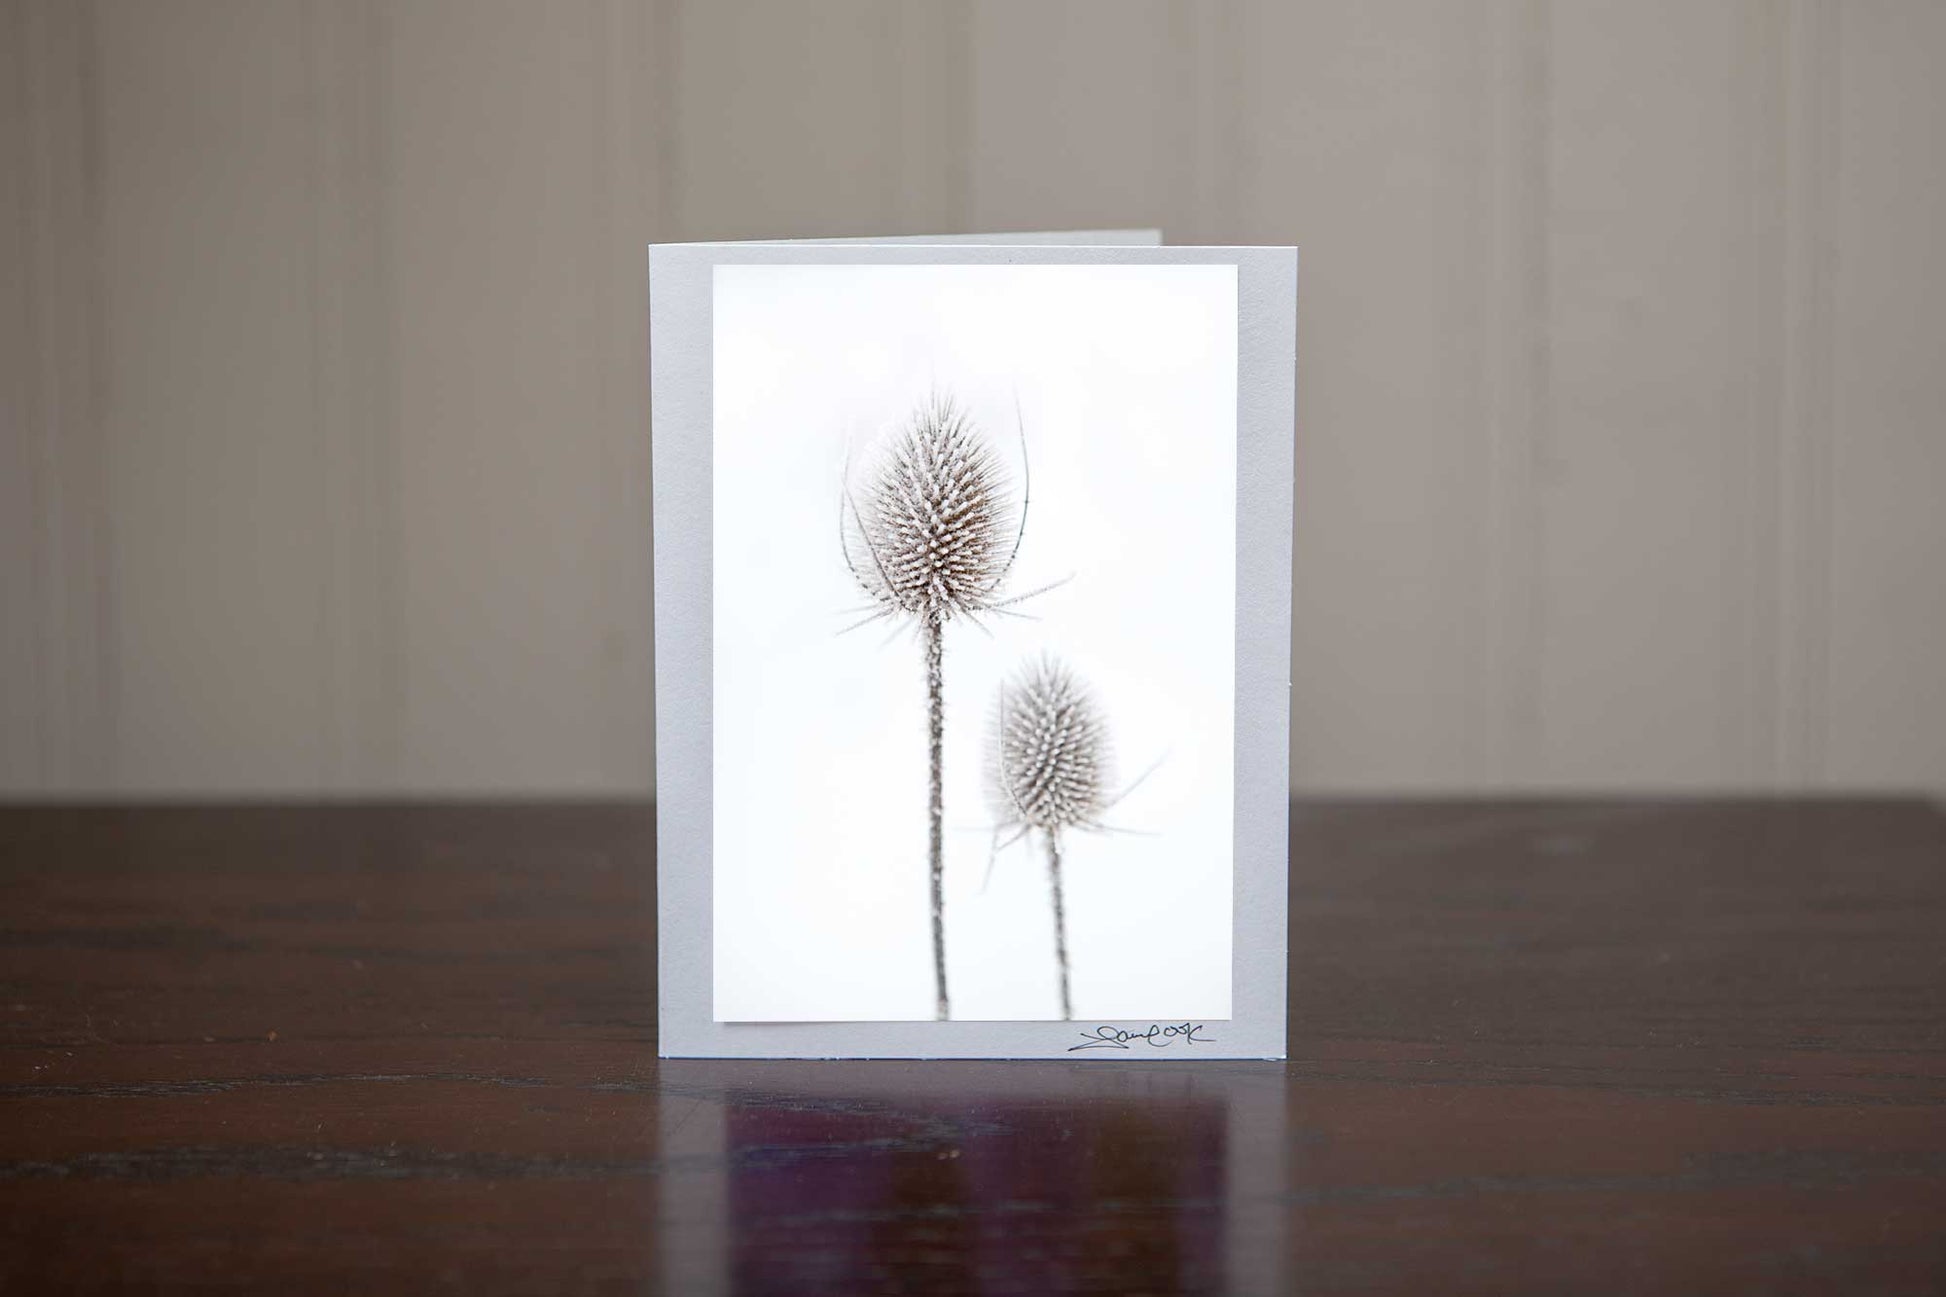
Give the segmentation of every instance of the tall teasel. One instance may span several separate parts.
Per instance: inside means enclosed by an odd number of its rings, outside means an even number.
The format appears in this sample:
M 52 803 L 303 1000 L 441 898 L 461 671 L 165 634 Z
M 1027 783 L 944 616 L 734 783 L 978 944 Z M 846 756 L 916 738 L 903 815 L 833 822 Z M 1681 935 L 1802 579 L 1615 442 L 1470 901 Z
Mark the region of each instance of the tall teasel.
M 987 754 L 987 783 L 996 818 L 996 850 L 1037 830 L 1043 835 L 1048 861 L 1062 1019 L 1073 1017 L 1062 876 L 1062 834 L 1069 829 L 1104 829 L 1100 816 L 1118 799 L 1107 796 L 1112 754 L 1105 715 L 1092 693 L 1064 663 L 1047 654 L 1026 663 L 1000 687 L 993 706 Z M 999 843 L 999 834 L 1010 831 L 1007 843 Z
M 1026 519 L 1027 495 L 1024 472 L 1019 502 L 1015 503 L 1010 475 L 981 431 L 949 396 L 936 393 L 918 405 L 901 427 L 885 438 L 855 476 L 847 464 L 840 515 L 842 548 L 847 567 L 872 604 L 862 624 L 889 617 L 916 623 L 922 642 L 928 721 L 928 863 L 937 1019 L 950 1017 L 944 948 L 943 853 L 943 630 L 948 621 L 1001 612 L 1024 596 L 1000 598 L 1018 553 Z

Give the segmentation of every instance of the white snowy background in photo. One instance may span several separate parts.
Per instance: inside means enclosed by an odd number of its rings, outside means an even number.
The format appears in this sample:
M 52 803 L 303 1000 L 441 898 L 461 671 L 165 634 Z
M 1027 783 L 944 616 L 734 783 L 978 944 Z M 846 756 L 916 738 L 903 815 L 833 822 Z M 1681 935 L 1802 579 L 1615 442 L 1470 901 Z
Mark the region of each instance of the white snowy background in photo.
M 986 878 L 993 819 L 982 774 L 990 701 L 1005 675 L 1044 647 L 1065 658 L 1094 689 L 1114 736 L 1113 790 L 1162 762 L 1106 819 L 1129 833 L 1064 833 L 1062 866 L 1076 1019 L 1223 1019 L 1230 1014 L 1235 573 L 1236 285 L 1234 266 L 719 266 L 714 285 L 714 1014 L 719 1021 L 920 1020 L 932 1018 L 924 677 L 917 629 L 880 622 L 840 635 L 864 604 L 840 551 L 840 486 L 848 447 L 855 463 L 936 387 L 964 405 L 1019 481 L 1021 449 L 1014 402 L 1022 412 L 1033 499 L 1009 594 L 1073 579 L 1018 606 L 1037 620 L 990 618 L 991 636 L 961 620 L 945 627 L 945 896 L 949 992 L 957 1021 L 1059 1018 L 1046 856 L 1038 834 L 1001 852 Z

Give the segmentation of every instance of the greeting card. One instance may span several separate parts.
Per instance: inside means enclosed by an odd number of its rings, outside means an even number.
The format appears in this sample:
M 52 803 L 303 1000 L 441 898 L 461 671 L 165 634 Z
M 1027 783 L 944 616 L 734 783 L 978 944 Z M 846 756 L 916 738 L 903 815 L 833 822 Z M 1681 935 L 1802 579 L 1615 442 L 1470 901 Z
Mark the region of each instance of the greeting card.
M 939 240 L 660 245 L 649 250 L 655 526 L 660 1039 L 667 1056 L 1213 1058 L 1284 1054 L 1295 248 L 1165 248 L 1151 231 Z

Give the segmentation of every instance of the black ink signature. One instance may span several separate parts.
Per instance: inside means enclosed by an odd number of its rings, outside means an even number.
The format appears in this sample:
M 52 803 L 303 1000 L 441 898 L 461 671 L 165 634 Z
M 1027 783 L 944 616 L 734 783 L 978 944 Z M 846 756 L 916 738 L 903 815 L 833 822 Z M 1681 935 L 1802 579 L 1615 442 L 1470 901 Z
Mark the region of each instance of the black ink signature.
M 1131 1047 L 1131 1042 L 1143 1041 L 1153 1048 L 1165 1048 L 1179 1040 L 1186 1044 L 1216 1043 L 1209 1038 L 1200 1034 L 1204 1029 L 1204 1023 L 1185 1023 L 1167 1025 L 1153 1024 L 1146 1030 L 1133 1032 L 1102 1025 L 1082 1032 L 1084 1043 L 1071 1046 L 1067 1052 L 1107 1048 L 1126 1050 Z

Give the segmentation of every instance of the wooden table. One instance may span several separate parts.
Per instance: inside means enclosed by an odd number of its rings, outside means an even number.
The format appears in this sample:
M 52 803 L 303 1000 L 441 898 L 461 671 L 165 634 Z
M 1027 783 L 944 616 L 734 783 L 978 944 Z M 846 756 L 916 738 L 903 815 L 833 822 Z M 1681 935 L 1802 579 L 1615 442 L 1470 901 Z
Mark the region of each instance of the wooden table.
M 1928 1292 L 1946 1287 L 1946 814 L 1919 801 L 1299 805 L 1293 827 L 1290 1063 L 657 1063 L 651 810 L 640 805 L 0 810 L 0 1292 L 218 1284 L 278 1292 L 1174 1292 Z

